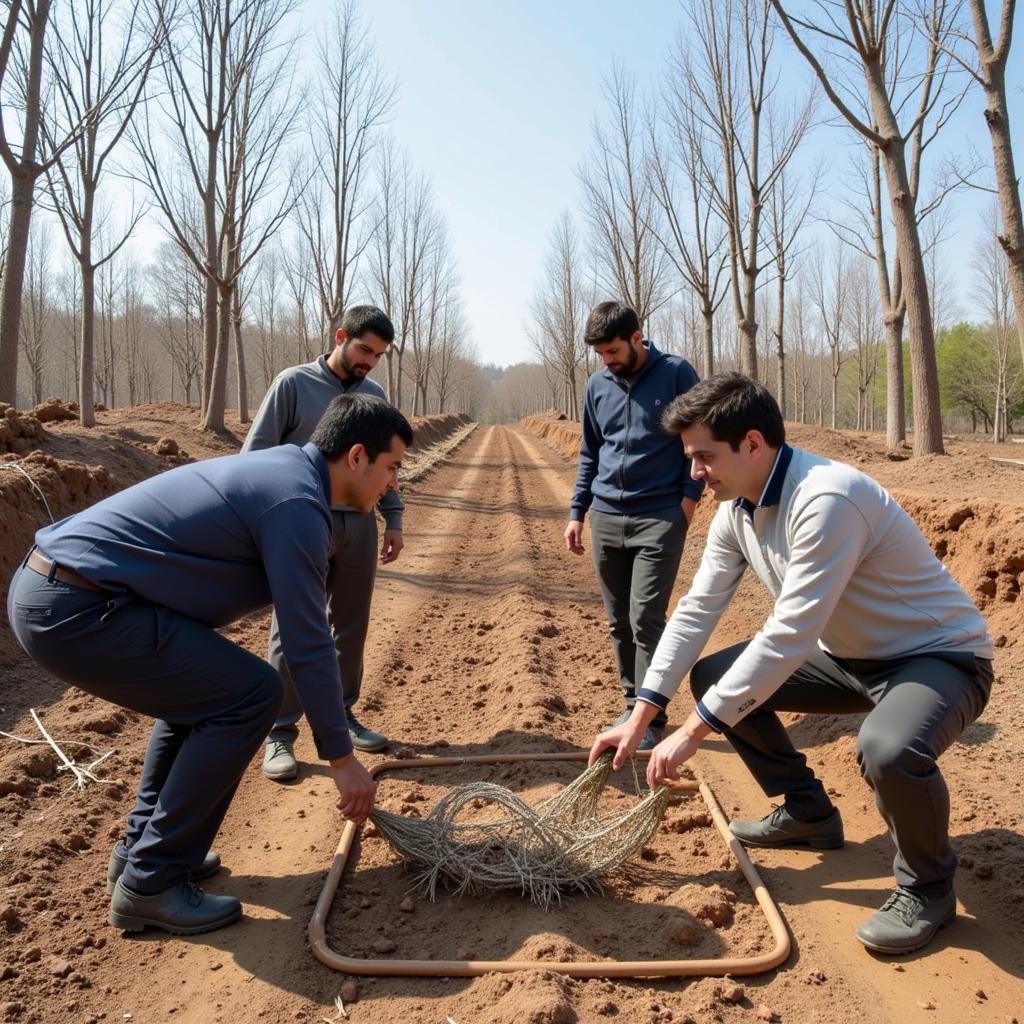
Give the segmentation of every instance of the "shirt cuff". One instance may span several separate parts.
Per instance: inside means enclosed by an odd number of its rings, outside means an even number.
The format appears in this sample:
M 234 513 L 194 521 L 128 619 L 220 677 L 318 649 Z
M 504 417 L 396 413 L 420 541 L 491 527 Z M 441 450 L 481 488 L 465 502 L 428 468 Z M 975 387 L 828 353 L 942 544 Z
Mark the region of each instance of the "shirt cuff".
M 401 532 L 403 529 L 403 514 L 399 511 L 392 511 L 382 512 L 385 525 L 385 530 L 391 530 Z
M 724 732 L 726 728 L 725 724 L 714 715 L 706 706 L 703 701 L 699 701 L 695 707 L 695 711 L 704 723 L 715 732 L 720 733 Z
M 642 688 L 637 694 L 636 699 L 649 704 L 663 711 L 667 709 L 670 698 L 650 689 Z
M 343 736 L 334 736 L 322 738 L 313 733 L 313 738 L 319 758 L 326 761 L 345 757 L 353 753 L 353 747 L 350 735 L 346 732 Z

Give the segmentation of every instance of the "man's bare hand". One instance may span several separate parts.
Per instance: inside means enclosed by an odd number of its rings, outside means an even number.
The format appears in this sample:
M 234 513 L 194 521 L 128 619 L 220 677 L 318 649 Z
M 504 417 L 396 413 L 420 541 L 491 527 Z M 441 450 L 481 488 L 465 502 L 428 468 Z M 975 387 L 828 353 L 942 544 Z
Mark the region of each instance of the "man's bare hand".
M 653 749 L 647 768 L 646 778 L 651 789 L 666 783 L 677 781 L 679 767 L 693 756 L 703 739 L 712 731 L 694 711 L 681 728 L 667 737 Z
M 629 755 L 641 742 L 648 724 L 657 715 L 657 709 L 651 705 L 644 702 L 637 702 L 629 720 L 621 725 L 611 727 L 598 735 L 591 749 L 588 761 L 588 767 L 593 765 L 605 751 L 611 749 L 615 750 L 612 764 L 613 770 L 618 770 L 624 765 Z
M 583 523 L 578 521 L 570 521 L 567 526 L 564 534 L 567 550 L 576 555 L 583 555 L 585 550 L 582 544 L 582 539 Z
M 330 765 L 334 783 L 340 795 L 337 804 L 338 809 L 347 820 L 359 822 L 365 819 L 372 811 L 375 797 L 376 784 L 368 772 L 352 754 L 345 757 L 331 760 Z
M 388 564 L 397 560 L 404 546 L 402 531 L 398 530 L 384 530 L 382 545 L 380 555 L 382 565 Z

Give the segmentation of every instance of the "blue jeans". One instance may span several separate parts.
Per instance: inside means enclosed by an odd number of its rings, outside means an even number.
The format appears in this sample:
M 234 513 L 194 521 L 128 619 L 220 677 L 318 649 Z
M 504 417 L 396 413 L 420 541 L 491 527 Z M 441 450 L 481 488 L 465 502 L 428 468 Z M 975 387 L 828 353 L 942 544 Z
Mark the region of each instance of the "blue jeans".
M 129 854 L 122 882 L 132 890 L 148 894 L 161 892 L 186 876 L 190 867 L 201 863 L 211 845 L 245 769 L 273 723 L 282 699 L 281 677 L 266 662 L 223 637 L 211 627 L 127 593 L 91 591 L 50 579 L 23 565 L 14 576 L 8 593 L 8 617 L 19 643 L 41 667 L 86 692 L 156 719 L 146 754 L 134 809 L 130 813 L 124 842 Z

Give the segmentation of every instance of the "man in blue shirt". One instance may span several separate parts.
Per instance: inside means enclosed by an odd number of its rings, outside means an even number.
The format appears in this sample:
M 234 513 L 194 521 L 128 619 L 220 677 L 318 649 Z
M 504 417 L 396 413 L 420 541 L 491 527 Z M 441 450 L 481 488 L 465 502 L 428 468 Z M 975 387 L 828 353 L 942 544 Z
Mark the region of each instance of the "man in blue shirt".
M 112 924 L 132 932 L 151 926 L 177 934 L 198 934 L 232 923 L 242 914 L 238 899 L 205 893 L 194 884 L 220 865 L 210 847 L 244 770 L 274 721 L 282 701 L 282 679 L 271 665 L 220 635 L 216 629 L 272 602 L 277 610 L 283 647 L 320 756 L 329 762 L 341 813 L 352 821 L 364 819 L 373 806 L 375 784 L 353 755 L 336 654 L 325 611 L 324 590 L 332 539 L 331 507 L 344 503 L 367 513 L 397 481 L 397 471 L 413 433 L 406 419 L 384 400 L 363 394 L 336 397 L 306 446 L 289 445 L 182 466 L 142 482 L 37 533 L 35 545 L 10 584 L 7 612 L 18 642 L 44 669 L 88 692 L 156 719 L 124 840 L 115 846 L 108 869 Z
M 564 538 L 569 552 L 583 555 L 582 532 L 585 515 L 590 509 L 592 553 L 613 642 L 626 709 L 615 724 L 629 720 L 636 697 L 665 626 L 667 607 L 680 562 L 687 529 L 703 485 L 690 479 L 689 462 L 678 439 L 662 430 L 661 417 L 671 400 L 690 389 L 699 379 L 687 360 L 661 352 L 643 337 L 635 311 L 610 300 L 597 305 L 589 315 L 584 340 L 603 358 L 604 368 L 589 377 L 585 394 L 578 473 Z M 649 725 L 638 749 L 652 749 L 660 740 L 668 720 L 662 711 Z

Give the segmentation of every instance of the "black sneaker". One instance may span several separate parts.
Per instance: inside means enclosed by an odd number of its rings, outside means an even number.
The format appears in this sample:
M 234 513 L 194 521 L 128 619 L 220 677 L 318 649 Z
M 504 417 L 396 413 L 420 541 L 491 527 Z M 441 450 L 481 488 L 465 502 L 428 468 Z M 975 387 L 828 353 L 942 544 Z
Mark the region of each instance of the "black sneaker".
M 875 914 L 855 931 L 856 938 L 868 948 L 876 952 L 895 955 L 913 952 L 928 944 L 940 930 L 954 921 L 956 914 L 956 896 L 953 892 L 941 897 L 929 898 L 904 887 L 898 887 Z
M 844 845 L 844 835 L 842 821 L 837 807 L 829 816 L 816 822 L 804 822 L 792 817 L 783 805 L 778 805 L 760 821 L 738 820 L 730 823 L 730 830 L 745 846 L 768 847 L 784 847 L 798 845 L 806 845 L 815 849 L 838 849 Z
M 389 741 L 383 734 L 374 731 L 361 724 L 351 711 L 347 711 L 348 723 L 349 730 L 354 748 L 364 752 L 376 752 L 384 749 L 389 745 Z

